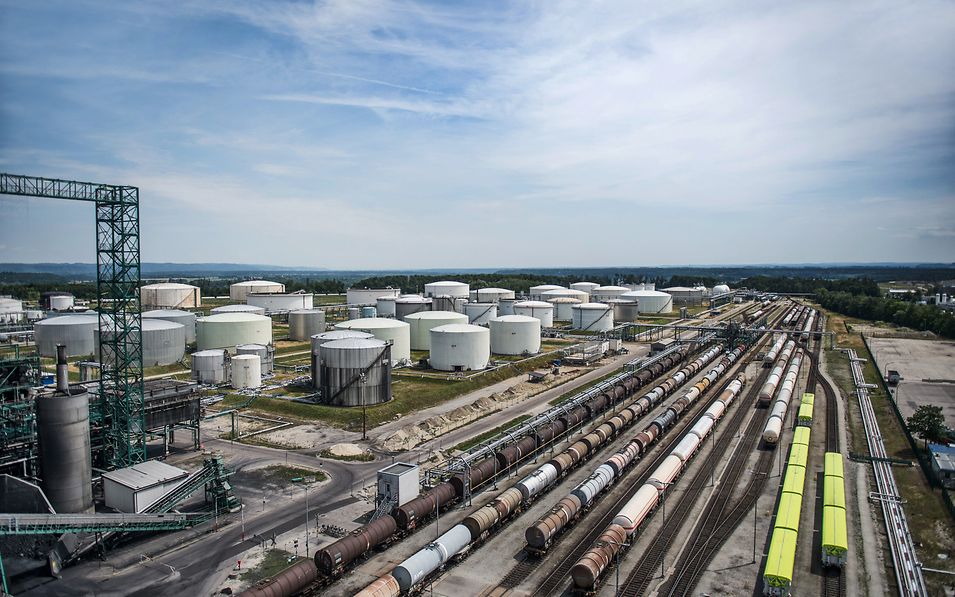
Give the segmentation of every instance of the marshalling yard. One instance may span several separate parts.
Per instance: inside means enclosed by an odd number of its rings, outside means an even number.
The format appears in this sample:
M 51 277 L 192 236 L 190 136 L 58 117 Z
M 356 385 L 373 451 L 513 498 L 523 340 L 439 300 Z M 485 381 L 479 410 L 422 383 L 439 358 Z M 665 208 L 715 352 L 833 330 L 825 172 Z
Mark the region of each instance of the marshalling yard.
M 138 232 L 125 227 L 130 216 L 116 209 L 103 219 L 119 230 L 127 253 L 111 250 L 112 265 L 136 263 L 136 277 L 121 267 L 99 268 L 99 299 L 87 304 L 64 292 L 46 292 L 36 304 L 9 296 L 3 300 L 2 372 L 3 591 L 19 595 L 410 595 L 930 595 L 925 573 L 895 478 L 871 395 L 885 385 L 870 359 L 900 368 L 923 363 L 900 405 L 911 411 L 924 399 L 947 404 L 945 374 L 953 355 L 896 339 L 872 339 L 872 356 L 840 344 L 829 316 L 807 297 L 757 292 L 725 286 L 656 288 L 651 284 L 621 286 L 588 282 L 514 289 L 477 288 L 452 280 L 429 282 L 419 294 L 396 288 L 351 288 L 345 295 L 315 295 L 266 280 L 236 281 L 227 296 L 203 296 L 196 285 L 138 280 Z M 4 176 L 2 192 L 132 205 L 128 187 L 103 187 L 88 195 L 80 183 Z

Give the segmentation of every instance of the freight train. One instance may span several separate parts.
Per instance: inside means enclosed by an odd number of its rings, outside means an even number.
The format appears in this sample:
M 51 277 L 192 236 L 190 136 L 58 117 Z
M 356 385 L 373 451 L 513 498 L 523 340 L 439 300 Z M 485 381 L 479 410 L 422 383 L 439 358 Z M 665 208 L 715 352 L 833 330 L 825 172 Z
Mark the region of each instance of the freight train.
M 796 348 L 796 343 L 792 340 L 788 340 L 781 351 L 770 374 L 760 390 L 758 396 L 758 405 L 763 406 L 769 406 L 779 384 L 783 377 L 786 367 Z
M 802 350 L 798 350 L 789 363 L 786 374 L 772 407 L 771 413 L 764 429 L 763 438 L 767 444 L 774 445 L 778 442 L 786 415 L 788 411 L 797 380 L 803 356 Z

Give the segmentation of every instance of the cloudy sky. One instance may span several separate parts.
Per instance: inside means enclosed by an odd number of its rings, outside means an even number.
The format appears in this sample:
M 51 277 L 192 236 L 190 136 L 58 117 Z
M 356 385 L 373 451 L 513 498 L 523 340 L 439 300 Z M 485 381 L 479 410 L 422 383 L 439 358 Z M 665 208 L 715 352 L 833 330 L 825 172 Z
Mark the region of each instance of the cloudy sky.
M 215 0 L 134 2 L 0 0 L 0 171 L 140 186 L 144 261 L 264 263 L 339 268 L 570 266 L 955 260 L 955 3 L 948 1 L 710 2 L 484 2 Z M 87 204 L 2 197 L 0 201 L 0 261 L 93 261 L 93 210 Z

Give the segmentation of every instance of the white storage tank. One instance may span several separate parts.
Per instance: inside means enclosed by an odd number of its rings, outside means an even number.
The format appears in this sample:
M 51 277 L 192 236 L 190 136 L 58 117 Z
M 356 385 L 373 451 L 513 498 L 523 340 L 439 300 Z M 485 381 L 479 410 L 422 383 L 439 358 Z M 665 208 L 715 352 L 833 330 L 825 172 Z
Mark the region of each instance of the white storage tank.
M 585 331 L 602 332 L 610 331 L 613 327 L 614 323 L 613 316 L 613 307 L 607 304 L 599 303 L 590 303 L 588 304 L 583 304 L 572 307 L 573 314 L 572 325 L 574 329 Z
M 730 287 L 725 284 L 718 284 L 713 287 L 711 292 L 711 296 L 716 297 L 731 292 Z
M 560 321 L 572 321 L 572 306 L 582 304 L 580 300 L 570 297 L 556 297 L 546 301 L 554 305 L 554 319 Z
M 560 288 L 562 289 L 555 289 L 542 292 L 540 301 L 549 301 L 555 298 L 572 298 L 576 299 L 581 303 L 586 303 L 590 302 L 590 295 L 586 292 L 578 290 Z
M 197 346 L 199 350 L 204 350 L 220 348 L 233 352 L 238 344 L 262 344 L 267 345 L 272 343 L 272 322 L 270 318 L 260 315 L 248 313 L 221 313 L 197 319 Z
M 501 299 L 498 304 L 498 316 L 509 315 L 514 315 L 514 306 L 518 301 L 514 299 Z
M 34 337 L 40 356 L 56 357 L 56 344 L 65 344 L 67 356 L 79 356 L 92 355 L 95 351 L 95 337 L 99 324 L 97 315 L 82 315 L 67 315 L 45 319 L 34 323 Z
M 249 293 L 281 293 L 285 292 L 285 285 L 280 283 L 262 280 L 251 280 L 235 283 L 230 286 L 230 300 L 236 302 L 245 302 Z
M 455 281 L 439 281 L 425 284 L 424 297 L 433 297 L 447 296 L 468 299 L 470 288 L 468 284 Z
M 348 307 L 347 310 L 349 320 L 355 320 L 361 318 L 361 307 Z
M 465 313 L 469 323 L 476 325 L 482 325 L 486 326 L 490 320 L 498 315 L 498 303 L 490 303 L 470 302 L 465 305 Z
M 381 340 L 392 343 L 391 356 L 393 364 L 401 363 L 410 361 L 410 327 L 408 323 L 394 319 L 380 318 L 363 319 L 351 320 L 337 324 L 336 329 L 350 329 L 369 333 Z
M 486 328 L 465 323 L 440 326 L 430 329 L 430 352 L 429 363 L 432 368 L 443 371 L 472 371 L 486 368 L 490 357 L 490 331 Z
M 291 293 L 249 293 L 246 298 L 247 304 L 263 308 L 268 313 L 307 309 L 313 309 L 313 294 L 304 292 L 295 292 Z
M 428 311 L 432 311 L 432 299 L 416 295 L 404 295 L 396 299 L 395 304 L 395 318 L 401 320 L 413 313 Z
M 512 290 L 500 288 L 481 288 L 483 289 L 472 290 L 470 293 L 470 298 L 471 302 L 478 302 L 489 303 L 498 302 L 505 299 L 515 299 L 515 292 Z
M 346 301 L 348 305 L 362 306 L 369 305 L 376 305 L 378 298 L 383 297 L 399 298 L 400 294 L 400 289 L 394 288 L 374 289 L 362 288 L 349 288 L 346 292 Z
M 24 313 L 26 318 L 28 322 L 34 322 L 44 318 L 44 312 L 41 310 L 35 309 L 27 309 Z
M 310 338 L 311 344 L 311 356 L 310 371 L 313 382 L 313 387 L 320 388 L 321 379 L 320 374 L 320 347 L 324 344 L 331 341 L 351 338 L 370 339 L 375 337 L 371 334 L 354 330 L 336 329 L 314 335 Z
M 196 314 L 191 312 L 173 309 L 163 309 L 143 312 L 142 315 L 143 320 L 148 319 L 155 319 L 173 322 L 184 326 L 186 344 L 196 342 Z
M 702 305 L 704 294 L 703 289 L 686 287 L 670 287 L 662 290 L 671 296 L 674 304 L 681 306 L 697 306 Z
M 451 311 L 459 313 L 464 313 L 464 305 L 468 302 L 468 298 L 459 297 L 455 297 L 448 295 L 443 295 L 432 298 L 432 310 L 437 311 Z
M 541 342 L 541 321 L 535 317 L 520 315 L 505 315 L 489 320 L 491 349 L 494 354 L 509 355 L 535 354 L 540 352 Z
M 319 352 L 322 399 L 325 403 L 338 406 L 353 406 L 372 405 L 388 402 L 391 398 L 391 361 L 394 357 L 389 355 L 390 344 L 378 339 L 347 338 L 327 342 L 321 345 Z
M 23 312 L 22 301 L 15 299 L 3 297 L 0 297 L 0 322 L 9 323 L 16 323 L 24 316 Z
M 394 317 L 396 313 L 396 306 L 395 302 L 398 297 L 390 296 L 383 297 L 379 297 L 376 301 L 377 314 L 382 317 Z
M 621 299 L 612 299 L 606 303 L 613 307 L 613 318 L 616 323 L 630 323 L 637 322 L 639 315 L 639 302 L 635 300 Z
M 621 299 L 628 300 L 637 300 L 639 307 L 639 313 L 644 314 L 671 313 L 673 304 L 671 295 L 665 293 L 653 290 L 644 290 L 640 291 L 631 291 L 620 296 Z
M 70 293 L 61 291 L 50 291 L 41 293 L 40 302 L 41 308 L 45 310 L 52 310 L 57 311 L 70 309 L 74 307 L 75 301 L 74 295 Z
M 240 304 L 242 305 L 226 305 L 210 309 L 210 314 L 215 315 L 219 314 L 240 313 L 247 313 L 265 316 L 265 310 L 264 308 L 252 305 Z
M 226 382 L 226 351 L 221 349 L 213 349 L 195 352 L 191 355 L 192 367 L 192 379 L 202 384 L 218 384 Z
M 514 314 L 530 316 L 540 319 L 542 327 L 547 328 L 553 327 L 554 313 L 554 305 L 546 302 L 538 301 L 522 301 L 514 303 Z
M 378 316 L 377 307 L 373 306 L 364 306 L 360 308 L 360 314 L 362 318 L 373 318 Z
M 571 284 L 570 287 L 571 289 L 581 291 L 586 293 L 590 295 L 594 289 L 600 287 L 600 284 L 595 283 L 591 282 L 577 282 Z
M 185 327 L 181 324 L 159 319 L 143 319 L 141 336 L 142 340 L 142 363 L 144 367 L 163 366 L 175 364 L 183 359 L 185 353 L 186 337 Z M 114 334 L 111 323 L 98 335 L 107 338 Z M 100 342 L 98 337 L 96 341 L 96 351 L 97 359 L 103 361 L 100 352 Z
M 540 300 L 543 293 L 550 290 L 564 289 L 563 286 L 547 284 L 530 287 L 528 294 L 532 300 Z
M 200 289 L 195 286 L 178 283 L 157 283 L 143 286 L 140 290 L 141 304 L 143 308 L 163 309 L 197 308 L 201 306 Z
M 248 354 L 234 356 L 231 360 L 232 387 L 236 389 L 257 388 L 261 386 L 261 364 L 259 356 Z
M 326 331 L 326 327 L 325 312 L 318 309 L 302 309 L 291 311 L 288 316 L 289 330 L 289 336 L 292 341 L 307 341 L 313 336 Z
M 263 375 L 272 373 L 274 365 L 274 350 L 268 346 L 259 344 L 245 344 L 236 346 L 236 355 L 256 355 L 260 358 L 261 372 Z
M 468 315 L 447 311 L 426 311 L 408 315 L 405 320 L 410 326 L 411 350 L 430 350 L 430 329 L 448 324 L 463 323 L 468 323 Z
M 621 286 L 608 285 L 610 286 L 600 286 L 592 290 L 590 299 L 596 302 L 600 302 L 613 299 L 618 298 L 625 293 L 629 292 L 629 289 Z

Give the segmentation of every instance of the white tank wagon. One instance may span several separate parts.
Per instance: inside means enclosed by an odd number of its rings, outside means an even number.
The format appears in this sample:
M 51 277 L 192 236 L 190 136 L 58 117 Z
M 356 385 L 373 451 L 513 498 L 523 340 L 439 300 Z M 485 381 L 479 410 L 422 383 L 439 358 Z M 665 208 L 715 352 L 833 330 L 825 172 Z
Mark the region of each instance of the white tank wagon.
M 590 282 L 577 282 L 570 284 L 570 289 L 584 292 L 589 295 L 597 288 L 601 285 L 596 283 Z
M 594 302 L 601 302 L 617 298 L 630 291 L 627 287 L 612 285 L 608 285 L 606 286 L 600 286 L 592 290 L 590 294 L 591 298 Z
M 277 312 L 281 312 L 304 309 L 312 309 L 314 299 L 313 294 L 304 292 L 280 293 L 260 293 L 248 293 L 246 299 L 248 305 L 260 307 L 264 309 L 266 313 Z
M 143 320 L 150 319 L 162 320 L 183 325 L 185 330 L 185 339 L 187 344 L 196 342 L 196 314 L 191 312 L 174 309 L 162 309 L 143 312 L 141 316 Z
M 553 327 L 554 315 L 554 307 L 552 304 L 540 301 L 522 301 L 514 304 L 514 315 L 524 315 L 538 318 L 541 322 L 542 327 L 547 328 Z
M 295 341 L 308 341 L 312 336 L 322 333 L 326 331 L 326 325 L 325 312 L 319 309 L 298 309 L 289 312 L 288 316 L 289 330 L 289 339 Z
M 384 297 L 380 297 L 376 299 L 376 307 L 378 316 L 383 317 L 395 317 L 396 313 L 396 301 L 397 297 L 391 296 L 386 296 Z
M 424 296 L 433 298 L 446 296 L 465 299 L 469 298 L 470 286 L 465 283 L 454 281 L 438 281 L 425 284 L 424 291 Z
M 761 389 L 758 395 L 758 402 L 762 405 L 769 405 L 779 383 L 783 377 L 785 369 L 796 347 L 795 341 L 789 340 L 785 344 L 779 355 L 771 372 Z
M 514 306 L 518 301 L 514 299 L 501 299 L 498 303 L 498 316 L 510 315 L 514 315 Z
M 541 300 L 541 297 L 544 292 L 552 290 L 565 289 L 565 287 L 559 285 L 547 284 L 534 286 L 529 288 L 528 295 L 531 300 Z
M 236 346 L 236 355 L 245 355 L 250 354 L 258 356 L 260 360 L 262 374 L 271 374 L 274 367 L 274 350 L 268 346 L 259 344 L 245 344 Z
M 220 384 L 226 382 L 226 376 L 227 352 L 222 349 L 211 349 L 207 350 L 194 352 L 191 357 L 192 380 L 197 381 L 202 384 Z
M 197 319 L 197 346 L 199 350 L 222 348 L 232 353 L 237 345 L 248 344 L 260 344 L 267 345 L 272 343 L 272 322 L 270 318 L 260 315 L 248 313 L 221 313 Z
M 403 320 L 409 315 L 420 312 L 431 311 L 433 307 L 433 299 L 415 295 L 403 295 L 395 300 L 395 319 Z
M 245 302 L 248 294 L 253 293 L 284 293 L 286 289 L 284 284 L 263 280 L 251 280 L 234 283 L 230 287 L 230 300 L 236 302 Z
M 427 311 L 410 314 L 404 319 L 410 326 L 411 350 L 430 350 L 430 330 L 440 326 L 459 323 L 468 323 L 468 317 L 463 314 L 447 311 Z
M 56 344 L 65 344 L 67 356 L 81 356 L 92 355 L 95 351 L 95 336 L 99 326 L 98 315 L 67 315 L 45 319 L 34 323 L 34 338 L 40 355 L 46 357 L 56 357 Z
M 390 345 L 376 338 L 347 338 L 325 342 L 320 346 L 319 353 L 322 399 L 325 403 L 338 406 L 356 406 L 380 404 L 391 400 L 391 364 Z
M 637 300 L 639 307 L 640 314 L 664 314 L 672 312 L 673 304 L 673 299 L 669 294 L 653 290 L 641 290 L 637 291 L 629 291 L 617 297 L 624 300 Z
M 498 307 L 497 303 L 490 303 L 468 302 L 463 308 L 470 324 L 487 326 L 490 320 L 498 316 Z
M 575 298 L 569 297 L 550 298 L 547 302 L 548 302 L 554 305 L 554 319 L 558 321 L 571 321 L 573 316 L 572 306 L 580 305 L 581 301 Z
M 259 306 L 243 304 L 237 304 L 233 305 L 225 305 L 213 308 L 209 311 L 211 315 L 238 313 L 246 313 L 264 316 L 266 312 L 264 308 Z
M 609 305 L 601 303 L 591 303 L 573 306 L 572 328 L 583 331 L 604 332 L 609 331 L 614 327 L 613 311 L 613 307 Z
M 586 292 L 577 290 L 560 288 L 546 291 L 541 293 L 540 300 L 545 301 L 550 301 L 551 299 L 568 297 L 577 299 L 581 303 L 588 303 L 591 299 L 590 295 Z
M 255 388 L 261 387 L 261 362 L 258 355 L 248 354 L 235 355 L 231 360 L 231 369 L 232 387 L 236 389 Z
M 639 317 L 639 302 L 635 300 L 631 300 L 618 298 L 609 300 L 606 304 L 610 305 L 613 309 L 613 315 L 615 323 L 620 323 L 624 322 L 631 323 L 637 322 Z
M 142 347 L 142 363 L 144 367 L 165 366 L 180 362 L 185 355 L 186 337 L 185 327 L 181 324 L 159 319 L 143 319 L 141 331 Z M 97 359 L 102 362 L 104 357 L 100 354 L 102 336 L 108 338 L 114 334 L 112 323 L 100 331 L 95 341 Z
M 770 349 L 765 355 L 763 360 L 764 364 L 770 364 L 774 362 L 782 349 L 787 339 L 785 334 L 779 334 L 773 345 L 772 345 Z
M 345 329 L 336 329 L 314 335 L 310 338 L 311 344 L 311 358 L 310 371 L 314 389 L 319 389 L 321 381 L 320 366 L 320 347 L 327 342 L 351 338 L 368 339 L 374 338 L 374 335 L 364 332 Z
M 510 355 L 537 354 L 541 350 L 541 321 L 534 317 L 519 315 L 506 315 L 497 317 L 489 321 L 491 352 L 495 354 Z
M 372 289 L 366 288 L 349 288 L 346 292 L 346 301 L 348 305 L 361 306 L 367 306 L 376 305 L 379 298 L 384 297 L 399 298 L 401 289 L 395 288 Z
M 470 291 L 470 302 L 493 303 L 506 299 L 515 299 L 515 292 L 511 289 L 493 288 L 484 288 Z
M 797 351 L 793 356 L 788 366 L 786 374 L 779 389 L 779 393 L 773 403 L 770 415 L 763 432 L 763 439 L 770 444 L 776 444 L 779 440 L 783 426 L 796 385 L 803 355 L 802 351 Z
M 465 323 L 444 325 L 430 329 L 430 353 L 429 362 L 432 368 L 443 371 L 472 371 L 486 368 L 490 358 L 490 330 L 486 328 Z
M 177 283 L 156 283 L 140 287 L 140 300 L 143 308 L 163 309 L 197 308 L 201 306 L 200 288 L 192 285 Z
M 336 329 L 343 330 L 352 330 L 364 332 L 371 334 L 376 338 L 391 343 L 391 357 L 393 365 L 409 362 L 411 357 L 410 327 L 408 323 L 394 319 L 380 318 L 367 318 L 342 322 L 336 325 Z

